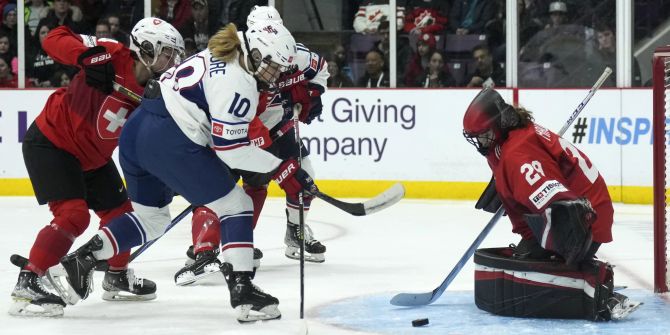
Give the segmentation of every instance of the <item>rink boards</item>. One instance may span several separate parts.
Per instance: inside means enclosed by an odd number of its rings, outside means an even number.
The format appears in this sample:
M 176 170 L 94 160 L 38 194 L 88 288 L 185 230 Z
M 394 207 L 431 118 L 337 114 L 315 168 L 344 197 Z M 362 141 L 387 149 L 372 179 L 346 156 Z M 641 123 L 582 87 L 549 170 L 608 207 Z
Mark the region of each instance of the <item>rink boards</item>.
M 396 181 L 404 182 L 409 198 L 472 199 L 477 197 L 490 177 L 490 172 L 484 160 L 462 137 L 462 116 L 477 90 L 455 89 L 371 89 L 367 90 L 330 90 L 323 97 L 323 113 L 319 119 L 301 128 L 302 141 L 310 150 L 318 184 L 328 194 L 338 197 L 369 197 L 379 193 Z M 652 102 L 650 89 L 602 89 L 595 95 L 564 137 L 574 143 L 591 158 L 607 182 L 614 200 L 631 203 L 651 203 L 652 167 L 651 119 Z M 0 195 L 28 195 L 32 192 L 21 154 L 21 142 L 27 128 L 41 110 L 52 90 L 0 90 Z M 534 112 L 537 122 L 557 132 L 587 93 L 588 89 L 547 90 L 537 89 L 519 89 L 515 97 L 521 105 Z M 513 101 L 515 93 L 511 90 L 500 89 L 506 101 Z M 282 195 L 278 189 L 272 185 L 270 195 Z

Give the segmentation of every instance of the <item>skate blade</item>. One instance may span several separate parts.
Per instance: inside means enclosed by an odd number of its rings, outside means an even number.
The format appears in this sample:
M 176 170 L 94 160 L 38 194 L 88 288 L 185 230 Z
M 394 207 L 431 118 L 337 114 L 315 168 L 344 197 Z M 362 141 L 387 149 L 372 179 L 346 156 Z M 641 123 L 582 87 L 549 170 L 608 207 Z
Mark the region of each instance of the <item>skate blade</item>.
M 213 264 L 216 266 L 207 267 L 203 268 L 204 272 L 200 274 L 196 275 L 188 275 L 193 273 L 191 272 L 187 272 L 183 273 L 175 279 L 175 284 L 178 286 L 186 286 L 194 283 L 206 277 L 210 276 L 214 274 L 220 273 L 220 268 L 219 264 Z
M 237 319 L 239 323 L 250 323 L 258 321 L 263 321 L 279 319 L 281 318 L 281 314 L 278 309 L 276 304 L 270 305 L 264 307 L 258 311 L 251 310 L 254 305 L 248 304 L 246 305 L 238 305 L 235 309 L 238 313 Z
M 39 305 L 31 304 L 29 299 L 14 298 L 9 310 L 8 314 L 19 317 L 60 317 L 64 314 L 62 306 L 57 304 L 45 304 Z
M 321 263 L 325 262 L 325 257 L 324 253 L 318 254 L 312 254 L 305 252 L 305 261 L 316 263 Z M 287 247 L 286 251 L 285 252 L 285 256 L 288 258 L 298 260 L 300 259 L 300 253 L 298 248 L 292 247 Z
M 61 264 L 57 264 L 47 270 L 45 276 L 49 283 L 63 300 L 66 303 L 70 305 L 74 305 L 81 299 L 79 296 L 69 284 L 67 280 L 67 275 L 65 270 Z
M 156 299 L 157 295 L 154 293 L 143 295 L 137 295 L 130 293 L 121 293 L 121 291 L 105 291 L 102 296 L 102 299 L 106 301 L 147 301 Z
M 614 320 L 620 320 L 624 319 L 629 315 L 636 310 L 642 305 L 643 305 L 643 302 L 634 302 L 629 301 L 626 305 L 626 306 L 621 308 L 617 308 L 616 310 L 611 312 L 611 319 Z

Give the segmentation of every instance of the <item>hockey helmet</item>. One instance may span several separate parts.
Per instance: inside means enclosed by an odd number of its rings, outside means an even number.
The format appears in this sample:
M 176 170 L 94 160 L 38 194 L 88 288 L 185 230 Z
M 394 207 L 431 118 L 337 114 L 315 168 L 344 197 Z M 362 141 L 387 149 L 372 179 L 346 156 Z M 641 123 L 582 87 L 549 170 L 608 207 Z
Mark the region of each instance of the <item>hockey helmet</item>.
M 279 74 L 286 71 L 295 63 L 296 53 L 296 43 L 290 32 L 281 24 L 269 21 L 261 21 L 254 25 L 250 26 L 246 32 L 239 33 L 244 44 L 243 51 L 245 61 L 249 59 L 254 63 L 250 68 L 256 77 L 269 85 L 273 85 L 278 78 Z
M 269 21 L 283 25 L 283 21 L 278 11 L 274 7 L 268 6 L 261 6 L 255 5 L 251 10 L 248 16 L 246 21 L 247 27 L 253 26 L 260 22 Z
M 140 20 L 133 28 L 130 35 L 131 39 L 129 47 L 143 64 L 149 68 L 156 64 L 161 54 L 168 56 L 169 61 L 167 65 L 156 72 L 162 72 L 176 64 L 180 63 L 183 56 L 185 48 L 183 39 L 180 33 L 169 23 L 158 18 L 151 17 Z M 151 60 L 149 63 L 143 56 L 148 56 Z
M 509 131 L 517 126 L 520 122 L 520 118 L 512 106 L 506 103 L 497 91 L 491 88 L 485 88 L 474 98 L 466 111 L 463 121 L 463 134 L 467 141 L 475 146 L 480 153 L 486 156 L 490 148 L 497 144 L 501 144 L 506 138 Z

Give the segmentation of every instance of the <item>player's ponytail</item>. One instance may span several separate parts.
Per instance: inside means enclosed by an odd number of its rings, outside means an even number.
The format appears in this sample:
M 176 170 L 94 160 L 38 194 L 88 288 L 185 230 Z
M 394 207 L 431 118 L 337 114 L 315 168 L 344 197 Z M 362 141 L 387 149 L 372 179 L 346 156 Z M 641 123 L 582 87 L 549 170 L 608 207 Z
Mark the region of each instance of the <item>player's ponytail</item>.
M 515 106 L 514 109 L 516 113 L 518 116 L 518 124 L 519 128 L 527 126 L 530 123 L 534 121 L 534 119 L 532 115 L 532 112 L 524 108 L 519 106 Z
M 241 42 L 238 36 L 236 25 L 232 23 L 229 23 L 222 29 L 218 31 L 215 35 L 211 37 L 208 43 L 208 47 L 213 57 L 225 62 L 231 62 L 238 54 L 238 50 L 240 50 Z

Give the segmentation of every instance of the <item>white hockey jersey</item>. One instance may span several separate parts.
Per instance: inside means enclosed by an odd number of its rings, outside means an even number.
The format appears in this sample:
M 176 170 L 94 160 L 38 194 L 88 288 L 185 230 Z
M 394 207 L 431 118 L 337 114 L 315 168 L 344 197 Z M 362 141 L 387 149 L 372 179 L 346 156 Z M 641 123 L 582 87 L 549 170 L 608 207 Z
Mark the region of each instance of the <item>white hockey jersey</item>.
M 316 53 L 310 51 L 307 47 L 298 42 L 295 63 L 304 74 L 309 83 L 319 85 L 325 94 L 327 86 L 327 82 L 329 75 L 325 59 Z M 281 97 L 278 92 L 269 102 L 264 112 L 258 115 L 266 128 L 271 129 L 277 125 L 284 117 L 284 111 Z
M 249 144 L 248 127 L 256 112 L 259 95 L 255 78 L 241 67 L 237 59 L 230 62 L 224 62 L 212 57 L 209 49 L 205 49 L 164 73 L 160 79 L 161 92 L 168 111 L 184 134 L 195 143 L 213 148 L 223 162 L 231 168 L 264 173 L 274 170 L 282 162 L 277 157 L 255 146 Z

